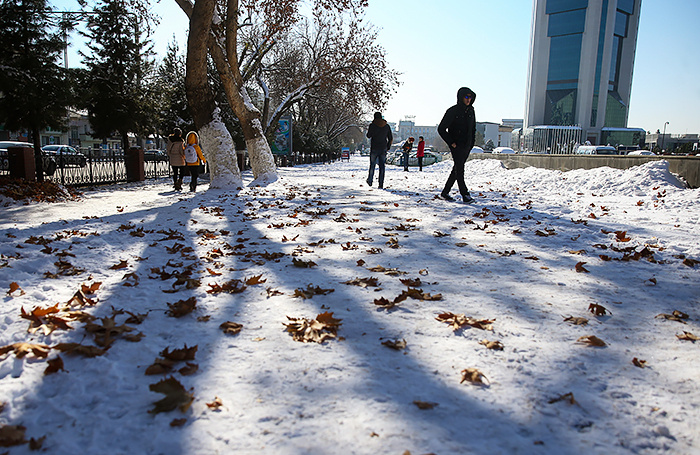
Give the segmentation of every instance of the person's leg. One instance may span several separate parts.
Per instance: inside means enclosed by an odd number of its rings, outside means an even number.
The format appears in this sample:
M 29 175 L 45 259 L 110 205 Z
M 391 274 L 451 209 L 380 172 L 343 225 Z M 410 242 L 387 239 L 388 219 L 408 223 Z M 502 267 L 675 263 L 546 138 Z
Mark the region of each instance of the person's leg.
M 370 162 L 369 173 L 367 181 L 368 185 L 371 186 L 373 181 L 375 167 L 377 162 L 378 155 L 374 152 L 370 152 Z
M 189 166 L 189 169 L 191 177 L 190 187 L 190 191 L 194 192 L 196 191 L 198 175 L 199 175 L 199 167 L 197 166 Z
M 459 159 L 459 154 L 457 150 L 451 150 L 451 154 L 453 159 L 453 167 L 449 176 L 447 180 L 444 188 L 441 194 L 444 197 L 448 196 L 456 180 L 456 176 L 457 174 L 456 170 L 458 165 Z
M 455 170 L 455 176 L 459 189 L 461 195 L 465 196 L 469 194 L 464 178 L 465 169 L 464 171 L 465 164 L 469 155 L 469 151 L 463 150 L 458 150 L 453 155 L 455 162 L 454 168 Z
M 409 154 L 406 152 L 404 152 L 403 155 L 403 157 L 404 171 L 408 171 L 408 158 Z
M 422 155 L 421 157 L 418 157 L 419 171 L 422 171 L 423 159 Z
M 384 188 L 385 166 L 386 158 L 386 152 L 383 152 L 378 155 L 377 160 L 379 167 L 379 188 L 382 189 Z

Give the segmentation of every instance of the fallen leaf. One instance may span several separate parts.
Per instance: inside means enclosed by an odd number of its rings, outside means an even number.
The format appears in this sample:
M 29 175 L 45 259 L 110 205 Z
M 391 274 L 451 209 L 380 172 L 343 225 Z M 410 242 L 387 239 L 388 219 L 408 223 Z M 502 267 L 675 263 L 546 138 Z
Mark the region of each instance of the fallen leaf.
M 635 357 L 634 357 L 632 361 L 632 364 L 637 367 L 642 368 L 646 367 L 647 365 L 646 366 L 647 361 L 645 360 L 641 360 Z
M 194 395 L 189 391 L 175 378 L 171 377 L 162 380 L 155 384 L 151 384 L 148 388 L 152 391 L 166 395 L 164 398 L 154 403 L 154 407 L 147 412 L 155 414 L 162 412 L 168 412 L 178 409 L 182 412 L 187 412 L 194 399 Z
M 180 368 L 178 371 L 181 375 L 185 376 L 189 376 L 194 374 L 198 371 L 199 367 L 198 364 L 187 362 L 185 367 Z
M 549 400 L 548 403 L 551 404 L 561 401 L 566 401 L 570 403 L 568 404 L 574 405 L 578 403 L 574 400 L 574 396 L 572 392 L 570 392 Z
M 294 291 L 294 297 L 301 297 L 304 299 L 309 299 L 316 295 L 326 295 L 334 291 L 334 289 L 324 289 L 317 286 L 314 287 L 312 284 L 308 284 L 306 289 L 299 288 Z
M 128 267 L 128 263 L 126 260 L 122 260 L 121 262 L 110 267 L 110 269 L 115 270 L 122 269 Z
M 576 317 L 571 316 L 564 318 L 564 322 L 569 322 L 574 325 L 587 325 L 589 321 L 585 318 L 581 317 Z
M 496 350 L 503 350 L 504 348 L 503 344 L 499 341 L 495 341 L 483 340 L 478 343 L 485 346 L 489 349 Z
M 310 260 L 306 261 L 299 259 L 294 258 L 292 259 L 294 267 L 305 268 L 310 268 L 316 266 L 317 266 L 317 264 Z
M 382 342 L 382 346 L 383 345 L 395 350 L 402 350 L 406 348 L 407 344 L 406 340 L 402 339 L 401 340 L 397 339 L 398 340 L 387 340 Z
M 48 360 L 47 363 L 48 365 L 44 372 L 44 375 L 47 375 L 55 373 L 59 371 L 64 371 L 64 364 L 62 359 L 59 355 L 56 358 Z
M 367 278 L 357 278 L 342 283 L 349 285 L 353 285 L 363 287 L 378 287 L 380 283 L 378 282 L 378 278 L 372 277 Z
M 400 279 L 401 283 L 409 287 L 417 287 L 421 286 L 422 283 L 419 277 L 415 279 Z
M 417 400 L 412 401 L 419 409 L 424 410 L 429 410 L 434 408 L 439 405 L 438 403 L 421 401 Z
M 223 406 L 223 402 L 222 401 L 219 397 L 215 397 L 215 398 L 212 402 L 206 403 L 206 405 L 209 409 L 218 410 Z
M 186 315 L 192 312 L 196 307 L 197 302 L 194 296 L 186 300 L 180 300 L 174 303 L 167 303 L 169 309 L 167 312 L 168 316 L 178 318 Z
M 689 341 L 694 342 L 700 340 L 700 338 L 692 333 L 690 332 L 684 331 L 682 335 L 676 335 L 679 340 Z
M 391 301 L 383 297 L 378 298 L 380 299 L 374 299 L 374 304 L 384 309 L 390 309 L 394 307 L 395 307 L 397 302 Z
M 107 349 L 103 349 L 95 346 L 88 346 L 77 343 L 60 343 L 52 348 L 70 355 L 79 355 L 90 358 L 103 355 L 107 352 Z
M 187 419 L 186 418 L 183 418 L 179 419 L 175 419 L 170 422 L 170 426 L 173 427 L 180 427 L 184 426 L 187 421 Z
M 26 428 L 20 425 L 4 425 L 0 427 L 0 446 L 5 447 L 9 447 L 23 444 L 27 442 L 25 438 L 25 434 Z
M 585 262 L 578 262 L 575 266 L 575 268 L 576 272 L 581 273 L 590 273 L 583 265 L 587 263 Z
M 455 331 L 467 325 L 479 329 L 492 331 L 493 329 L 492 323 L 496 320 L 483 319 L 479 320 L 471 317 L 468 317 L 463 314 L 456 314 L 449 312 L 439 314 L 436 318 L 437 320 L 451 325 L 453 330 Z
M 313 320 L 305 318 L 293 318 L 286 316 L 290 323 L 285 325 L 286 331 L 290 333 L 295 341 L 306 342 L 313 342 L 322 343 L 326 340 L 336 338 L 338 328 L 341 324 L 341 320 L 333 317 L 333 313 L 326 312 L 320 314 Z
M 577 342 L 585 344 L 596 347 L 602 347 L 606 346 L 606 343 L 601 339 L 597 337 L 592 335 L 587 335 L 589 336 L 583 336 L 577 339 Z
M 473 384 L 485 384 L 484 379 L 488 380 L 478 369 L 474 368 L 468 368 L 461 371 L 461 377 L 460 384 L 467 381 Z
M 221 324 L 220 327 L 223 331 L 226 334 L 235 335 L 239 333 L 242 329 L 244 325 L 229 321 Z
M 37 358 L 46 358 L 48 355 L 51 348 L 44 344 L 38 344 L 23 342 L 18 342 L 13 344 L 0 347 L 0 356 L 14 351 L 15 356 L 20 359 L 30 354 Z
M 246 285 L 252 286 L 253 285 L 261 284 L 266 282 L 266 279 L 261 279 L 263 275 L 259 275 L 251 277 L 245 280 Z
M 8 292 L 7 290 L 7 295 L 12 296 L 13 293 L 19 290 L 21 291 L 20 296 L 25 294 L 25 291 L 20 287 L 18 283 L 14 282 L 11 282 L 9 288 Z
M 607 314 L 613 314 L 603 306 L 598 304 L 592 303 L 588 306 L 588 311 L 595 315 L 596 316 L 604 316 Z

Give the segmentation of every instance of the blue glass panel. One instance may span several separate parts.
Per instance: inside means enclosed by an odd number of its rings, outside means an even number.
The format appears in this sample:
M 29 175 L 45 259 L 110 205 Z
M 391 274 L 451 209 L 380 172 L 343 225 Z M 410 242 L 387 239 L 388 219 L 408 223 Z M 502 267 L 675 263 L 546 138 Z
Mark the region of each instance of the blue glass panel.
M 616 83 L 618 78 L 620 62 L 621 46 L 622 42 L 622 38 L 618 36 L 614 36 L 613 41 L 613 46 L 612 50 L 610 71 L 609 78 L 609 82 Z
M 629 19 L 629 15 L 620 11 L 616 11 L 616 18 L 614 34 L 623 37 L 627 37 Z
M 618 0 L 617 9 L 631 15 L 634 14 L 634 0 Z
M 578 80 L 582 41 L 582 35 L 578 34 L 574 35 L 570 35 L 554 37 L 550 39 L 550 48 L 548 81 L 561 81 Z
M 546 9 L 546 14 L 561 13 L 559 12 L 569 11 L 577 9 L 583 9 L 587 8 L 588 4 L 588 0 L 547 0 Z
M 586 9 L 578 10 L 554 14 L 549 15 L 548 34 L 549 37 L 583 33 L 585 27 Z

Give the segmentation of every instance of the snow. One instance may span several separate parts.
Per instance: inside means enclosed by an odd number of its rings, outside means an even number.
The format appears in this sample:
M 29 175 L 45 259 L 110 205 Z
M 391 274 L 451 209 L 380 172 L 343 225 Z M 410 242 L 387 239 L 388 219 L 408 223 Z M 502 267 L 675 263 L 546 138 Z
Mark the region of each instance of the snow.
M 471 206 L 434 199 L 450 172 L 451 161 L 426 167 L 422 173 L 388 166 L 384 191 L 365 186 L 369 158 L 353 156 L 349 162 L 278 169 L 280 179 L 264 187 L 253 186 L 251 172 L 243 172 L 244 188 L 238 192 L 215 189 L 193 193 L 172 192 L 170 179 L 113 186 L 86 191 L 80 200 L 49 204 L 0 202 L 0 286 L 7 290 L 14 281 L 24 290 L 4 293 L 0 313 L 0 347 L 23 341 L 50 345 L 71 342 L 94 346 L 94 338 L 79 321 L 69 321 L 73 329 L 31 334 L 20 312 L 67 303 L 83 283 L 102 282 L 86 312 L 103 319 L 119 309 L 149 316 L 140 324 L 126 324 L 145 336 L 136 343 L 117 337 L 106 354 L 88 359 L 51 350 L 48 359 L 63 358 L 65 370 L 45 376 L 46 359 L 0 355 L 0 425 L 24 425 L 27 439 L 45 437 L 42 448 L 49 453 L 251 454 L 552 453 L 700 453 L 699 343 L 681 340 L 684 331 L 698 335 L 700 267 L 687 259 L 698 260 L 699 189 L 686 189 L 662 160 L 624 171 L 607 168 L 561 172 L 533 168 L 506 170 L 498 160 L 469 160 L 465 178 L 477 202 Z M 296 342 L 285 329 L 288 318 L 313 318 L 326 311 L 343 320 L 336 339 L 321 344 Z M 164 395 L 150 391 L 148 386 L 172 375 L 195 395 L 188 411 L 148 413 Z M 165 348 L 173 350 L 197 345 L 195 375 L 180 374 L 181 361 L 168 376 L 143 374 Z M 442 300 L 404 300 L 388 311 L 373 304 L 381 296 L 391 301 L 407 289 L 400 279 L 421 279 L 420 289 Z M 493 331 L 468 327 L 455 331 L 435 318 L 444 311 L 492 321 Z M 153 269 L 181 272 L 190 265 L 202 286 L 170 293 L 176 278 L 164 280 Z M 209 294 L 210 285 L 259 276 L 265 281 L 236 294 Z M 168 304 L 195 296 L 196 310 L 179 318 L 168 316 Z M 50 279 L 60 255 L 83 273 Z M 475 367 L 485 375 L 484 384 L 460 383 L 462 370 Z M 293 296 L 295 290 L 311 285 L 335 291 L 305 299 Z M 225 335 L 218 326 L 229 320 L 244 325 L 239 335 Z M 346 280 L 377 277 L 380 288 L 346 285 Z M 576 340 L 591 334 L 605 341 L 606 347 L 591 347 Z M 676 310 L 688 314 L 686 323 L 655 317 Z M 367 270 L 380 265 L 407 273 L 398 277 Z M 398 352 L 380 343 L 404 338 L 408 347 Z M 604 306 L 608 313 L 597 317 L 587 310 L 592 303 Z M 503 351 L 486 349 L 481 340 L 501 341 Z M 569 316 L 588 318 L 588 325 L 573 325 L 563 319 Z M 308 269 L 293 266 L 293 258 L 318 264 Z M 651 257 L 620 261 L 646 248 Z M 8 449 L 13 455 L 31 452 L 26 444 Z M 420 409 L 413 401 L 435 403 L 433 409 Z M 215 410 L 206 406 L 218 397 L 224 405 Z M 182 234 L 182 239 L 165 240 L 172 229 Z M 46 245 L 25 243 L 41 237 L 52 241 Z M 280 259 L 264 259 L 264 253 L 285 253 Z M 646 369 L 634 366 L 632 359 L 646 360 Z M 130 316 L 122 313 L 114 318 L 119 326 Z M 181 427 L 170 426 L 175 419 L 187 419 Z M 126 260 L 126 269 L 109 268 Z M 575 271 L 579 261 L 589 273 Z

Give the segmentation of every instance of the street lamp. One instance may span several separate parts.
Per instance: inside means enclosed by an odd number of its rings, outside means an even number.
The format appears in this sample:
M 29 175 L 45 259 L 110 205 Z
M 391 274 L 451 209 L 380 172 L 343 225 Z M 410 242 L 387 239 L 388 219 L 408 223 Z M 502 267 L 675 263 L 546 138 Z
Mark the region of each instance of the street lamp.
M 666 127 L 669 123 L 670 122 L 665 122 L 664 125 L 663 134 L 661 142 L 661 152 L 662 154 L 664 150 L 663 148 L 665 136 Z

